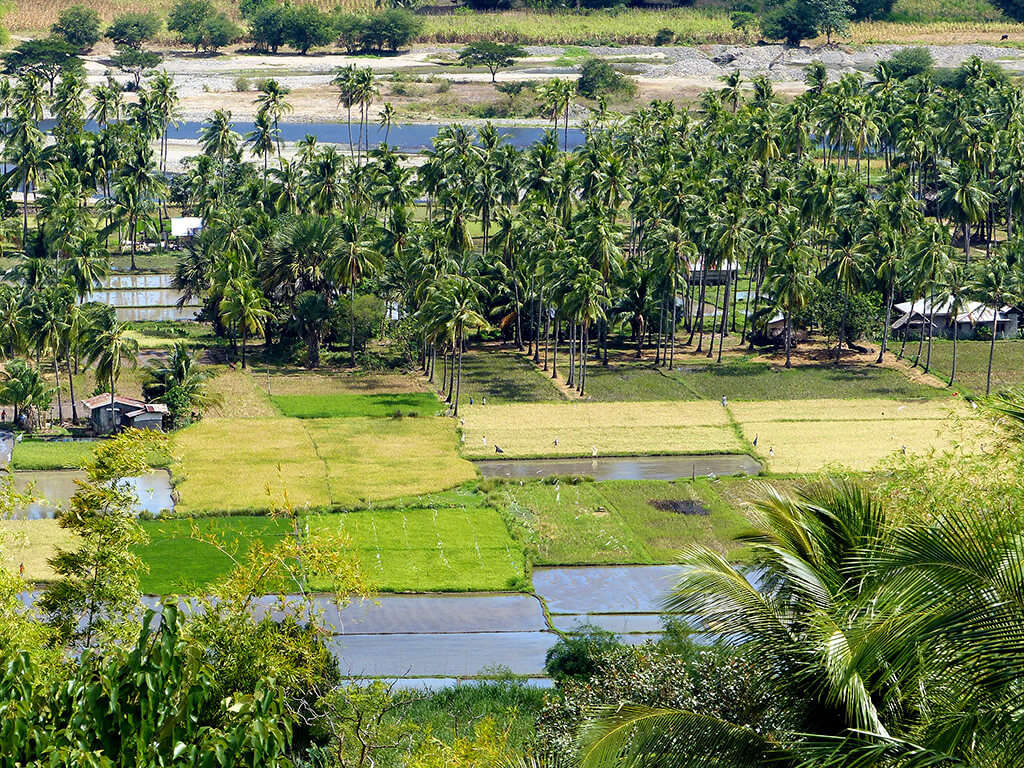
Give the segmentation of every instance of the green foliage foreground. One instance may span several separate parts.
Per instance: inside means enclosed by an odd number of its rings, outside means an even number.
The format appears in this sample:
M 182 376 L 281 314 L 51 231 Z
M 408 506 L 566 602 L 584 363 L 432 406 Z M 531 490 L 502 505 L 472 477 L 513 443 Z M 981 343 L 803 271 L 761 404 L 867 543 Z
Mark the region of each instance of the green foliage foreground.
M 11 768 L 47 761 L 52 765 L 109 766 L 173 765 L 199 768 L 256 765 L 272 768 L 289 764 L 283 758 L 291 740 L 292 724 L 285 711 L 280 690 L 270 681 L 261 681 L 253 695 L 211 700 L 219 687 L 215 681 L 217 671 L 204 661 L 199 648 L 183 643 L 178 608 L 170 604 L 163 608 L 158 627 L 150 628 L 156 614 L 147 613 L 135 647 L 125 650 L 113 648 L 104 653 L 87 652 L 71 670 L 69 676 L 51 679 L 26 652 L 9 659 L 0 677 L 0 767 Z

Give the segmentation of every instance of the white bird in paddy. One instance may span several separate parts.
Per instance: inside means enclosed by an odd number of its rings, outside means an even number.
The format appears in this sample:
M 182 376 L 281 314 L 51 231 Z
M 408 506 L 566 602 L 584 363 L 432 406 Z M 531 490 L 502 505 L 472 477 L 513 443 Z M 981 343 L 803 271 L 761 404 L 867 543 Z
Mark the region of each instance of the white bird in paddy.
M 595 445 L 592 448 L 592 457 L 595 458 L 598 456 L 598 452 Z

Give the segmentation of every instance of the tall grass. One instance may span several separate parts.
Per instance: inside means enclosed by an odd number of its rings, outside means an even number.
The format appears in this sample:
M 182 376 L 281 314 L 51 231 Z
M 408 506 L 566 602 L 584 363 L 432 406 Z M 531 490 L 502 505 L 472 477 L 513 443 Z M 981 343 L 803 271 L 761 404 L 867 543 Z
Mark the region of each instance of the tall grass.
M 984 22 L 1006 20 L 1001 11 L 989 0 L 899 0 L 894 6 L 887 21 L 902 23 L 963 22 Z
M 670 9 L 666 10 L 630 10 L 627 14 L 607 11 L 590 13 L 521 11 L 494 13 L 456 13 L 451 15 L 426 17 L 420 40 L 424 42 L 449 43 L 489 40 L 527 44 L 651 44 L 659 28 L 669 28 L 675 32 L 679 43 L 748 42 L 743 34 L 732 28 L 728 13 L 718 9 Z

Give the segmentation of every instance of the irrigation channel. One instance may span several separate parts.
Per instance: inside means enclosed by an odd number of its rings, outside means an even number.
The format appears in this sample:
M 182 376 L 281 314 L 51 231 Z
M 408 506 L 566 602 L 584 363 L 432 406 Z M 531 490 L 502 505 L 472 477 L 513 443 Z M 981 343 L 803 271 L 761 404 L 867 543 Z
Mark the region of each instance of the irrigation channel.
M 554 476 L 586 475 L 597 481 L 616 480 L 674 480 L 680 478 L 737 475 L 757 475 L 761 470 L 761 464 L 746 454 L 716 454 L 716 455 L 617 457 L 570 459 L 529 459 L 481 460 L 473 462 L 484 477 L 499 477 L 521 479 L 533 479 Z

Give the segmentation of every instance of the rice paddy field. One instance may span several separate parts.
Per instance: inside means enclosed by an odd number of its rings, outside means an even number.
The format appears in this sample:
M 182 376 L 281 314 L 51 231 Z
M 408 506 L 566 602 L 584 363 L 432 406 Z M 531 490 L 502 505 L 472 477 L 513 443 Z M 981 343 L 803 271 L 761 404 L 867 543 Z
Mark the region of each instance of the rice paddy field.
M 464 353 L 461 390 L 462 396 L 467 404 L 471 396 L 476 403 L 481 403 L 485 397 L 490 404 L 524 402 L 552 402 L 565 399 L 562 393 L 552 382 L 548 375 L 538 369 L 526 356 L 507 349 L 492 348 Z M 435 383 L 439 388 L 442 381 L 443 366 L 439 359 L 435 368 Z
M 496 509 L 480 506 L 453 506 L 449 507 L 389 509 L 342 514 L 311 515 L 305 518 L 312 532 L 331 530 L 345 535 L 374 589 L 386 592 L 417 591 L 488 591 L 520 589 L 525 582 L 525 563 L 522 549 L 510 536 Z M 276 518 L 247 516 L 196 520 L 170 519 L 142 523 L 150 541 L 137 550 L 148 570 L 140 575 L 142 591 L 149 594 L 194 593 L 223 577 L 232 569 L 232 559 L 212 545 L 193 538 L 193 524 L 204 537 L 214 536 L 231 546 L 237 543 L 237 556 L 241 558 L 257 540 L 269 549 L 279 542 L 288 530 L 288 524 Z M 25 578 L 31 582 L 46 582 L 55 576 L 47 563 L 57 547 L 73 546 L 73 538 L 53 520 L 0 522 L 0 528 L 7 536 L 6 552 L 9 567 L 25 566 Z M 327 585 L 312 583 L 311 589 L 325 589 Z
M 786 404 L 781 402 L 735 403 L 730 408 L 746 440 L 752 443 L 757 438 L 757 451 L 765 462 L 767 471 L 777 473 L 814 473 L 833 467 L 865 472 L 875 468 L 888 457 L 898 453 L 926 454 L 959 444 L 969 451 L 982 450 L 986 441 L 994 445 L 994 434 L 987 422 L 973 415 L 967 407 L 950 398 L 944 401 L 912 402 L 871 400 L 855 401 L 820 400 Z
M 455 453 L 455 434 L 451 421 L 435 418 L 376 419 L 363 417 L 328 419 L 300 419 L 280 416 L 244 419 L 208 419 L 178 432 L 172 445 L 176 460 L 172 467 L 178 500 L 177 511 L 185 515 L 266 510 L 282 506 L 326 508 L 333 506 L 349 507 L 398 496 L 425 493 L 451 487 L 475 477 L 475 469 Z
M 284 415 L 303 419 L 340 418 L 363 416 L 369 417 L 416 416 L 434 416 L 442 409 L 440 401 L 432 393 L 409 393 L 405 394 L 374 394 L 276 395 L 271 398 L 274 404 Z
M 960 341 L 957 345 L 957 371 L 956 386 L 984 395 L 990 344 L 986 341 Z M 1024 381 L 1024 344 L 1019 340 L 996 340 L 993 361 L 992 384 L 993 391 L 1020 386 Z M 952 368 L 952 340 L 933 340 L 931 365 L 934 374 L 947 382 Z M 916 347 L 907 346 L 913 352 L 909 359 L 916 357 Z
M 491 492 L 491 500 L 506 511 L 506 518 L 536 565 L 590 564 L 643 564 L 672 562 L 681 547 L 696 543 L 704 544 L 739 560 L 745 554 L 733 544 L 732 538 L 747 528 L 747 520 L 740 508 L 722 501 L 710 480 L 698 480 L 694 482 L 618 481 L 564 485 L 536 482 L 521 486 L 510 484 Z M 666 502 L 685 502 L 674 505 Z
M 589 456 L 596 450 L 601 455 L 736 453 L 746 450 L 731 422 L 728 411 L 717 402 L 701 401 L 678 402 L 566 403 L 530 403 L 464 406 L 463 456 L 475 458 L 494 458 L 496 445 L 509 457 Z
M 720 399 L 724 394 L 730 400 L 761 400 L 831 398 L 896 398 L 903 399 L 945 397 L 943 390 L 913 381 L 900 371 L 892 368 L 868 366 L 802 365 L 787 369 L 761 361 L 746 359 L 727 360 L 720 364 L 694 363 L 692 356 L 682 357 L 674 369 L 655 368 L 647 364 L 619 362 L 607 367 L 593 366 L 587 377 L 587 394 L 590 399 L 603 401 L 638 400 L 683 400 Z

